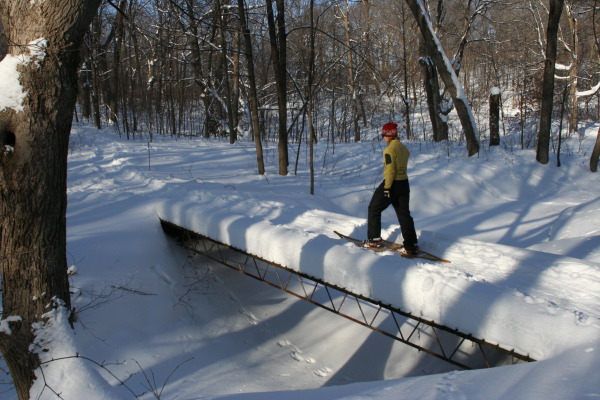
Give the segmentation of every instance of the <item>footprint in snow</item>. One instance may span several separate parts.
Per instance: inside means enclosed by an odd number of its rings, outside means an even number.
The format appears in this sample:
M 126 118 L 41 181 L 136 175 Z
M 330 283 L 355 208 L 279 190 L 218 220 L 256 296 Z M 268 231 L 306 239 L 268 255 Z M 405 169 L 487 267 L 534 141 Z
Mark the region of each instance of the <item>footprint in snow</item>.
M 322 377 L 327 377 L 332 371 L 332 369 L 325 367 L 326 368 L 319 369 L 314 371 L 315 375 Z
M 289 355 L 294 359 L 299 362 L 303 361 L 309 364 L 313 364 L 316 363 L 316 360 L 310 357 L 305 357 L 301 355 L 302 351 L 299 350 L 292 345 L 292 343 L 287 340 L 281 340 L 276 344 L 279 346 L 283 348 L 288 347 L 292 347 L 292 351 Z
M 304 357 L 300 355 L 300 352 L 298 351 L 292 351 L 290 355 L 291 355 L 291 357 L 297 361 L 305 361 Z

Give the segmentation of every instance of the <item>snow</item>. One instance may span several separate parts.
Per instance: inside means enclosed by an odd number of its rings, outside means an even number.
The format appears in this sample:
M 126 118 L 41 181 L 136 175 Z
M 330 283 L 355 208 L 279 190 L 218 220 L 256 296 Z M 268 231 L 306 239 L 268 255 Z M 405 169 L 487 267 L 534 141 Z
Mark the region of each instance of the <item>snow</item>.
M 19 57 L 8 54 L 0 61 L 0 93 L 3 93 L 0 97 L 0 111 L 7 109 L 13 109 L 17 111 L 23 111 L 22 102 L 27 93 L 24 93 L 19 80 L 19 74 L 17 69 L 18 65 L 23 63 L 23 57 Z
M 27 45 L 30 55 L 21 54 L 17 56 L 10 54 L 6 54 L 4 58 L 0 60 L 0 111 L 7 109 L 12 109 L 16 111 L 23 111 L 22 102 L 26 95 L 20 82 L 20 75 L 18 71 L 18 65 L 26 65 L 34 59 L 37 66 L 45 59 L 48 42 L 46 38 L 38 38 Z
M 600 91 L 600 80 L 597 84 L 588 90 L 582 91 L 578 91 L 576 94 L 577 97 L 588 97 L 592 96 L 599 91 Z
M 257 175 L 253 143 L 243 140 L 233 145 L 215 140 L 160 138 L 152 143 L 122 140 L 112 130 L 99 131 L 86 126 L 73 127 L 69 160 L 67 229 L 73 305 L 78 309 L 73 330 L 63 309 L 49 312 L 47 324 L 37 327 L 37 347 L 44 363 L 32 390 L 32 398 L 62 399 L 243 399 L 482 399 L 581 399 L 600 396 L 600 209 L 598 175 L 588 171 L 588 158 L 599 124 L 590 124 L 579 138 L 563 142 L 562 167 L 536 164 L 534 150 L 518 150 L 505 146 L 482 150 L 479 157 L 466 157 L 464 147 L 426 142 L 405 142 L 412 154 L 408 172 L 411 180 L 411 207 L 422 247 L 452 261 L 451 265 L 406 259 L 387 252 L 372 253 L 336 239 L 332 229 L 358 237 L 366 235 L 366 209 L 375 186 L 381 181 L 381 142 L 377 140 L 335 145 L 335 152 L 323 141 L 316 145 L 316 195 L 310 196 L 306 149 L 301 149 L 299 175 L 277 176 L 277 146 L 265 144 L 266 176 Z M 388 338 L 202 257 L 191 257 L 161 230 L 159 216 L 250 252 L 432 319 L 527 353 L 539 362 L 464 372 Z M 402 240 L 392 209 L 383 215 L 383 236 L 395 241 Z M 0 399 L 16 399 L 14 392 L 2 392 Z
M 13 333 L 9 325 L 9 322 L 15 322 L 20 321 L 23 319 L 19 316 L 8 316 L 0 321 L 0 332 L 4 333 L 9 335 Z
M 32 59 L 36 59 L 36 64 L 38 67 L 41 66 L 41 62 L 44 61 L 47 55 L 46 50 L 48 46 L 48 40 L 44 38 L 38 38 L 28 44 L 28 48 Z

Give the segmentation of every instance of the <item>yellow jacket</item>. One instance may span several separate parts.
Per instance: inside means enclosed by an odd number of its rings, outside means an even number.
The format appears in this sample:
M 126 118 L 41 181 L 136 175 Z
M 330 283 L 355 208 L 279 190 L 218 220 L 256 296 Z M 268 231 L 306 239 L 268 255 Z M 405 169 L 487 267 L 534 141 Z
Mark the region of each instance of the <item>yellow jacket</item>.
M 384 181 L 385 181 L 384 188 L 391 189 L 394 180 L 408 180 L 407 170 L 407 166 L 410 155 L 409 151 L 398 139 L 394 139 L 387 145 L 383 152 L 384 169 L 383 173 Z

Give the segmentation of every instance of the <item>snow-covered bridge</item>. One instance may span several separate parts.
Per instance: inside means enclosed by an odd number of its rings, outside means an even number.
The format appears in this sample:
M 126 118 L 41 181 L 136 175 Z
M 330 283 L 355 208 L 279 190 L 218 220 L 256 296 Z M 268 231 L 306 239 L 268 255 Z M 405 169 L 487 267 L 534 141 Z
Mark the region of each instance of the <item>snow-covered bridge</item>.
M 546 359 L 576 345 L 597 343 L 600 337 L 599 325 L 595 313 L 600 303 L 600 269 L 596 264 L 576 259 L 470 240 L 445 237 L 426 231 L 419 232 L 420 245 L 427 250 L 452 260 L 451 264 L 404 259 L 391 252 L 374 253 L 357 248 L 337 238 L 333 231 L 348 224 L 348 216 L 309 210 L 291 221 L 279 221 L 236 214 L 230 210 L 206 209 L 187 202 L 168 202 L 159 207 L 158 214 L 166 231 L 187 235 L 195 251 L 385 334 L 461 367 L 469 368 L 523 360 Z M 333 230 L 317 234 L 306 227 L 315 219 L 327 219 Z M 564 342 L 565 336 L 573 340 Z

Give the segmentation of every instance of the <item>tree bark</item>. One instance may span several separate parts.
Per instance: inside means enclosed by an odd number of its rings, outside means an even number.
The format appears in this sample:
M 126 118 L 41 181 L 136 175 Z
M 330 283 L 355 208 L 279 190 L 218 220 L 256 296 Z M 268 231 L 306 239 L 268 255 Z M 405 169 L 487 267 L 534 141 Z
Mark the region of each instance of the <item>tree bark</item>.
M 557 48 L 557 36 L 558 28 L 563 6 L 563 0 L 550 0 L 548 23 L 546 41 L 546 56 L 544 72 L 542 96 L 542 101 L 536 158 L 539 163 L 546 164 L 549 162 L 549 150 L 553 103 L 554 89 L 554 79 Z
M 431 57 L 423 57 L 419 61 L 423 68 L 424 80 L 424 85 L 426 93 L 428 108 L 432 125 L 433 135 L 433 141 L 438 142 L 448 139 L 448 125 L 446 120 L 442 119 L 441 104 L 440 105 L 441 99 L 437 70 L 431 61 Z
M 489 118 L 490 140 L 490 146 L 496 146 L 500 145 L 499 125 L 500 107 L 500 91 L 495 89 L 499 89 L 495 87 L 490 95 L 490 113 Z
M 18 0 L 5 0 L 0 3 L 0 18 L 10 46 L 7 52 L 12 56 L 31 57 L 30 61 L 19 66 L 21 86 L 29 94 L 23 98 L 21 110 L 5 109 L 0 111 L 0 137 L 3 141 L 0 147 L 0 264 L 2 275 L 2 295 L 3 317 L 19 316 L 20 321 L 11 323 L 12 334 L 0 333 L 0 348 L 6 360 L 20 400 L 29 399 L 29 391 L 34 379 L 34 370 L 40 364 L 37 355 L 28 349 L 33 339 L 31 327 L 34 322 L 42 321 L 42 315 L 48 312 L 47 304 L 61 304 L 70 309 L 69 285 L 67 274 L 66 241 L 66 184 L 68 143 L 77 91 L 76 79 L 81 41 L 101 0 L 65 0 L 58 2 L 25 2 Z M 42 37 L 45 41 L 38 40 L 35 46 L 30 43 Z
M 479 149 L 479 145 L 477 137 L 477 129 L 470 105 L 467 101 L 464 91 L 448 59 L 444 53 L 442 47 L 434 33 L 430 20 L 422 4 L 421 0 L 406 0 L 406 1 L 414 16 L 423 38 L 428 56 L 430 56 L 438 70 L 447 90 L 451 95 L 462 126 L 467 146 L 468 154 L 470 156 L 478 153 Z

